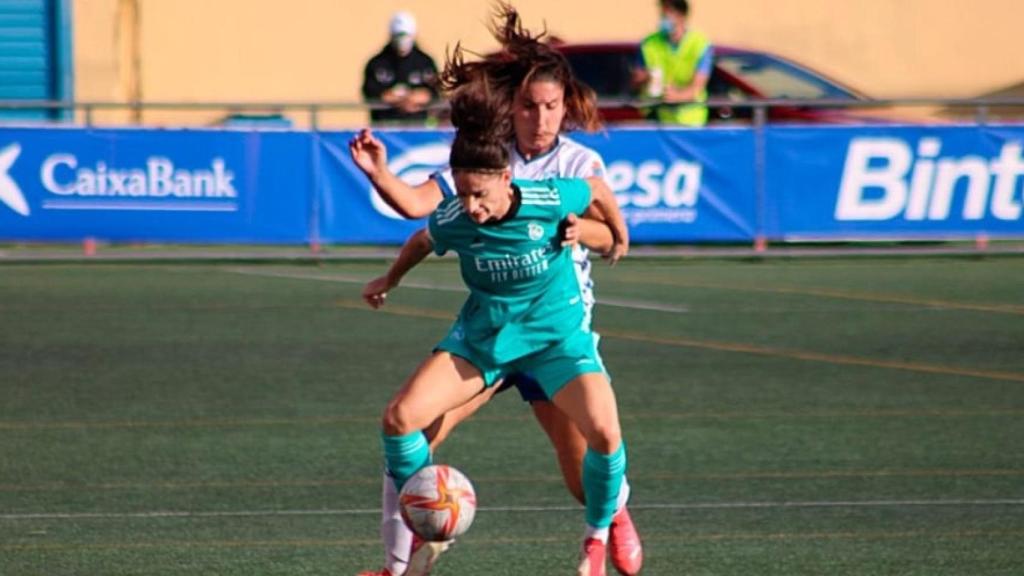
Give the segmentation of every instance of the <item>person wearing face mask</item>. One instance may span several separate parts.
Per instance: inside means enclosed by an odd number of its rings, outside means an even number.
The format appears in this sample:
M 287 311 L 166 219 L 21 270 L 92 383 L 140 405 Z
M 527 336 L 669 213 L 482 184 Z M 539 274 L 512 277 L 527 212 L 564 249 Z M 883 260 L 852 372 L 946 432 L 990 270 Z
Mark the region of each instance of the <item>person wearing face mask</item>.
M 635 88 L 643 95 L 661 102 L 651 110 L 651 118 L 661 123 L 691 126 L 702 126 L 707 123 L 708 109 L 702 102 L 707 101 L 707 84 L 711 73 L 713 53 L 711 44 L 705 35 L 689 26 L 689 5 L 687 0 L 660 0 L 660 17 L 659 30 L 645 38 L 641 43 L 638 65 L 634 71 L 633 80 Z
M 398 11 L 392 18 L 389 25 L 390 38 L 388 44 L 369 60 L 365 67 L 362 93 L 367 102 L 387 104 L 389 108 L 371 109 L 370 116 L 373 124 L 401 123 L 425 123 L 429 120 L 428 105 L 438 97 L 437 85 L 437 68 L 433 59 L 416 45 L 416 21 L 412 14 Z

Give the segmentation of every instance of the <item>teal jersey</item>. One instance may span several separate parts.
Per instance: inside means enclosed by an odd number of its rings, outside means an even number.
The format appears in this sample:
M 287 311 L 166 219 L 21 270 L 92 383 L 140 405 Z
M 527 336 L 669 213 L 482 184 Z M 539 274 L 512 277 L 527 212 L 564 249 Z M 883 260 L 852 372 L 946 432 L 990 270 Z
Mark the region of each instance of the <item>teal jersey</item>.
M 584 307 L 570 249 L 561 247 L 560 224 L 570 213 L 581 215 L 590 203 L 590 188 L 586 181 L 579 179 L 550 179 L 541 181 L 513 180 L 513 188 L 519 200 L 512 212 L 500 221 L 477 224 L 465 212 L 456 196 L 446 198 L 432 215 L 428 224 L 436 253 L 457 252 L 462 277 L 471 293 L 460 314 L 456 325 L 463 331 L 466 343 L 477 353 L 500 365 L 536 352 L 584 328 Z

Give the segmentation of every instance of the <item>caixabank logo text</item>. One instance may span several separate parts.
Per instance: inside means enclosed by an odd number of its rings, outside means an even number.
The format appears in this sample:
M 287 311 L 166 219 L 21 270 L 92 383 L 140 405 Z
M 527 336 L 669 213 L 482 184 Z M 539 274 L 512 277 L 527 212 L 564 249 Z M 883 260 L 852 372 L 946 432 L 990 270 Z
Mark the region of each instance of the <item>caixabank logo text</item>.
M 31 217 L 35 210 L 157 211 L 174 212 L 234 212 L 238 210 L 239 192 L 235 185 L 235 174 L 220 156 L 212 157 L 200 167 L 180 167 L 168 156 L 150 155 L 138 160 L 115 163 L 106 159 L 97 159 L 70 152 L 60 151 L 28 160 L 20 142 L 11 142 L 0 148 L 0 209 L 7 209 L 23 217 Z M 21 164 L 35 162 L 37 166 Z

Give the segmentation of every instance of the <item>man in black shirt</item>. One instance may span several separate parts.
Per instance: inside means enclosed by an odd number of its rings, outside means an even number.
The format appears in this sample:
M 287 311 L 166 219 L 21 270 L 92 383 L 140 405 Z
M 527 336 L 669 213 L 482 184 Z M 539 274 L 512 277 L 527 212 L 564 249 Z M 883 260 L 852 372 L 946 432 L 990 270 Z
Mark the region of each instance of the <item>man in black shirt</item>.
M 365 68 L 362 92 L 367 102 L 388 104 L 391 108 L 371 110 L 370 114 L 372 123 L 397 123 L 401 122 L 424 123 L 428 118 L 427 105 L 438 96 L 437 85 L 437 69 L 433 59 L 415 44 L 416 21 L 409 12 L 397 12 L 390 21 L 390 41 L 379 53 L 369 60 Z

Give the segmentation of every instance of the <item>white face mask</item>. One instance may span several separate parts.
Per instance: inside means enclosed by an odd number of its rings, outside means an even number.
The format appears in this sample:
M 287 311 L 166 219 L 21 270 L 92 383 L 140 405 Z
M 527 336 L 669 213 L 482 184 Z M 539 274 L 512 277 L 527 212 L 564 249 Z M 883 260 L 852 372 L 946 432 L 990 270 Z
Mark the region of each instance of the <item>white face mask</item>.
M 666 16 L 662 16 L 659 22 L 659 30 L 666 35 L 671 36 L 675 29 L 675 22 L 670 18 Z
M 412 36 L 405 34 L 401 34 L 396 36 L 392 37 L 391 44 L 395 51 L 404 56 L 408 54 L 412 51 L 414 44 L 414 39 Z

